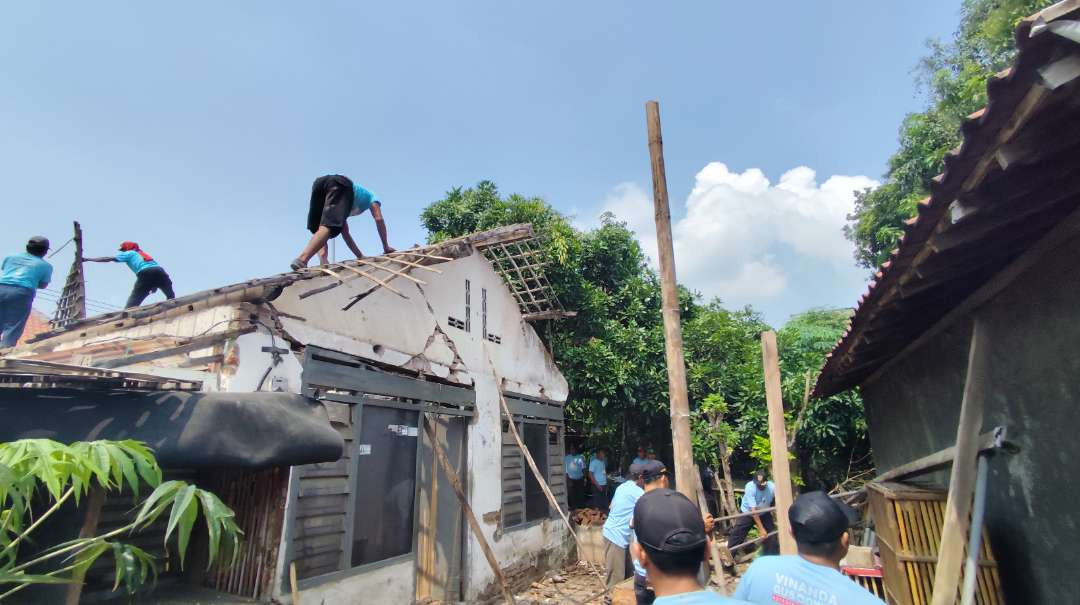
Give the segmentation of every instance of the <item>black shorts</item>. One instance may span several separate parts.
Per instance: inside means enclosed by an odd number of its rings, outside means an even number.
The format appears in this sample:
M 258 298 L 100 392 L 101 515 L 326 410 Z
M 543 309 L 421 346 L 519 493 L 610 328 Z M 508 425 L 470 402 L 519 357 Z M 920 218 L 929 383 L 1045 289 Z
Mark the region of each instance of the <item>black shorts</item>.
M 307 225 L 310 232 L 315 233 L 321 225 L 330 229 L 331 238 L 339 235 L 352 209 L 353 203 L 353 182 L 348 178 L 341 175 L 328 175 L 317 178 L 313 183 Z

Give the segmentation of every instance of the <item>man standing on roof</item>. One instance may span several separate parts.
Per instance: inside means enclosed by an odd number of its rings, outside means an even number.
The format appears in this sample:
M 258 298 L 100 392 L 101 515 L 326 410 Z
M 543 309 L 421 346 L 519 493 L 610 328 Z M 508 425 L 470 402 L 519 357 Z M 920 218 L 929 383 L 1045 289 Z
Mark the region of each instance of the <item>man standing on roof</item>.
M 740 507 L 740 513 L 752 513 L 737 518 L 728 540 L 728 548 L 730 549 L 744 542 L 751 526 L 757 527 L 759 537 L 764 537 L 776 529 L 773 514 L 769 512 L 759 514 L 755 511 L 773 506 L 775 490 L 774 482 L 768 480 L 765 471 L 757 471 L 753 479 L 746 484 Z M 764 554 L 776 554 L 778 550 L 778 542 L 775 536 L 763 540 L 762 546 Z
M 820 603 L 837 603 L 847 605 L 882 605 L 882 601 L 841 573 L 839 563 L 847 553 L 850 539 L 848 529 L 859 520 L 856 511 L 847 505 L 837 502 L 821 491 L 800 495 L 790 507 L 788 514 L 799 555 L 767 556 L 757 558 L 741 579 L 733 596 L 760 605 L 787 603 L 793 605 L 814 605 Z
M 340 234 L 348 247 L 358 259 L 364 256 L 350 234 L 347 219 L 369 210 L 374 220 L 385 254 L 395 251 L 388 243 L 387 229 L 381 213 L 381 202 L 374 193 L 342 175 L 327 175 L 315 179 L 312 188 L 307 225 L 313 236 L 297 258 L 290 265 L 294 271 L 306 267 L 311 257 L 318 253 L 322 264 L 328 264 L 327 242 Z
M 159 288 L 169 300 L 175 298 L 172 282 L 166 271 L 148 254 L 140 249 L 139 245 L 134 242 L 126 241 L 121 243 L 118 254 L 111 257 L 96 257 L 83 259 L 89 262 L 124 262 L 135 273 L 136 279 L 133 289 L 124 307 L 129 308 L 140 306 L 148 295 Z
M 37 289 L 47 288 L 52 278 L 52 265 L 42 259 L 50 247 L 47 237 L 35 236 L 29 239 L 24 252 L 7 256 L 0 267 L 0 348 L 15 346 L 21 336 L 30 313 Z

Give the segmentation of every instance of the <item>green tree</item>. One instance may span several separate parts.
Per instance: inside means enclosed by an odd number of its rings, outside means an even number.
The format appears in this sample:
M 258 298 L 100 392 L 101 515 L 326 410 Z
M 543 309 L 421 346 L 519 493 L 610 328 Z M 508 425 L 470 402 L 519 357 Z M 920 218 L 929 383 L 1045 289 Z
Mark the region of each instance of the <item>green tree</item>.
M 927 110 L 908 115 L 901 124 L 898 151 L 890 158 L 883 186 L 857 193 L 856 205 L 843 232 L 856 245 L 855 258 L 860 265 L 873 270 L 886 260 L 899 241 L 905 220 L 914 216 L 917 202 L 928 195 L 930 179 L 943 171 L 945 154 L 961 142 L 959 128 L 963 119 L 986 104 L 986 83 L 989 77 L 1007 66 L 1015 56 L 1013 33 L 1020 20 L 1051 4 L 1054 0 L 964 0 L 961 12 L 961 23 L 952 41 L 947 44 L 934 40 L 929 42 L 929 54 L 921 60 L 916 70 L 918 83 L 927 96 Z
M 169 514 L 164 541 L 167 548 L 173 537 L 182 568 L 193 528 L 201 510 L 208 538 L 209 551 L 208 566 L 223 559 L 230 564 L 235 558 L 242 532 L 234 521 L 234 513 L 213 494 L 182 481 L 162 481 L 161 471 L 152 453 L 143 443 L 131 440 L 78 442 L 68 445 L 45 439 L 25 439 L 0 445 L 0 601 L 33 584 L 80 582 L 87 569 L 104 554 L 110 553 L 114 558 L 115 577 L 114 592 L 121 586 L 130 594 L 158 575 L 154 557 L 142 549 L 123 541 L 122 537 L 149 527 L 163 514 Z M 73 502 L 77 505 L 90 490 L 120 491 L 126 489 L 136 496 L 137 513 L 124 526 L 103 534 L 43 547 L 34 539 L 35 533 L 48 520 L 64 510 L 65 503 Z M 45 510 L 33 510 L 40 504 Z

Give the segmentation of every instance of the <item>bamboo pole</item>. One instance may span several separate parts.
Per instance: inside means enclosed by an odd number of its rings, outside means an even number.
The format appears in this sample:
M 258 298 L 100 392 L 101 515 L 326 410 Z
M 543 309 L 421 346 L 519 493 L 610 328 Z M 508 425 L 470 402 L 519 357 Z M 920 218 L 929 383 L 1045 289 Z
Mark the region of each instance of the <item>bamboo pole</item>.
M 768 413 L 768 422 L 777 513 L 776 518 L 779 531 L 780 551 L 782 555 L 794 555 L 797 551 L 788 516 L 788 510 L 793 502 L 793 497 L 787 446 L 776 336 L 773 331 L 766 331 L 761 334 L 761 341 Z
M 374 276 L 364 271 L 362 271 L 354 267 L 342 265 L 348 270 L 353 272 L 359 276 L 364 277 L 399 295 L 404 298 L 407 298 L 407 296 L 391 286 L 388 282 Z
M 568 512 L 564 513 L 561 507 L 536 464 L 529 449 L 524 443 L 517 431 L 516 424 L 501 389 L 502 381 L 498 376 L 493 363 L 489 356 L 489 361 L 503 413 L 507 419 L 511 434 L 519 448 L 522 452 L 526 461 L 534 476 L 537 480 L 550 505 L 558 512 L 574 539 L 579 553 L 584 552 L 584 547 L 570 520 Z M 601 586 L 606 587 L 606 581 L 590 563 L 590 567 Z
M 667 364 L 676 488 L 691 500 L 695 500 L 693 477 L 693 463 L 685 364 L 679 310 L 679 302 L 675 271 L 673 246 L 658 101 L 648 101 L 646 105 L 648 136 L 653 181 L 654 207 L 661 281 L 666 360 Z
M 356 259 L 354 262 L 375 268 L 405 279 L 412 281 L 421 285 L 426 285 L 426 282 L 405 273 L 377 263 L 371 260 L 365 259 Z M 341 265 L 354 270 L 356 269 L 347 265 Z
M 508 586 L 492 550 L 483 534 L 482 529 L 467 499 L 456 471 L 438 442 L 426 412 L 423 417 L 424 430 L 434 449 L 440 465 L 444 472 L 465 514 L 470 527 L 478 541 L 487 561 L 500 585 L 504 598 L 508 604 L 513 605 L 517 604 Z
M 988 394 L 990 351 L 987 340 L 986 325 L 977 317 L 973 322 L 968 364 L 957 432 L 954 458 L 951 471 L 937 565 L 935 570 L 932 601 L 932 605 L 951 605 L 956 601 L 969 525 L 979 446 L 979 431 L 982 425 L 984 404 Z

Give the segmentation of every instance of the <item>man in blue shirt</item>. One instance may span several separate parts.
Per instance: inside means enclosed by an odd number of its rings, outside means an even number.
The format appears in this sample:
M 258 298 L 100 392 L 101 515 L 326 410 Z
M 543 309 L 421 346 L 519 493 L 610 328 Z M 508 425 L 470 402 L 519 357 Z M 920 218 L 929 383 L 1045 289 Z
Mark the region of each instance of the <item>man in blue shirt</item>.
M 26 246 L 26 252 L 7 256 L 0 267 L 0 348 L 15 346 L 22 334 L 31 311 L 37 289 L 48 287 L 52 276 L 52 266 L 42 259 L 49 248 L 49 240 L 39 235 L 30 238 Z
M 629 479 L 618 486 L 613 495 L 609 513 L 602 529 L 602 534 L 605 540 L 605 547 L 604 551 L 607 587 L 611 587 L 627 577 L 627 549 L 631 535 L 630 525 L 635 504 L 644 492 L 641 476 L 641 465 L 631 464 L 629 471 Z
M 839 563 L 847 553 L 850 536 L 848 530 L 857 520 L 857 514 L 851 507 L 837 502 L 823 492 L 818 491 L 800 495 L 789 509 L 792 532 L 796 540 L 798 555 L 766 556 L 757 558 L 741 579 L 734 596 L 754 604 L 769 605 L 780 603 L 791 605 L 812 605 L 836 603 L 846 605 L 881 605 L 882 601 L 840 572 Z
M 136 280 L 131 293 L 124 308 L 131 308 L 140 306 L 148 295 L 159 288 L 169 301 L 175 298 L 172 281 L 167 272 L 147 253 L 140 248 L 138 243 L 127 241 L 121 243 L 118 254 L 111 257 L 96 257 L 83 259 L 89 262 L 121 262 L 127 264 L 136 276 Z
M 633 524 L 637 539 L 631 546 L 635 558 L 644 568 L 655 593 L 654 605 L 747 605 L 744 601 L 726 597 L 704 589 L 696 577 L 708 551 L 708 540 L 704 521 L 698 507 L 683 495 L 670 489 L 655 489 L 639 497 L 633 513 Z
M 347 219 L 369 210 L 374 220 L 385 254 L 395 251 L 388 243 L 387 229 L 381 213 L 381 202 L 374 193 L 342 175 L 328 175 L 317 178 L 313 183 L 309 206 L 307 225 L 313 236 L 297 258 L 290 265 L 294 271 L 306 267 L 311 257 L 318 253 L 322 264 L 328 264 L 327 242 L 340 234 L 348 247 L 358 259 L 364 256 L 349 232 Z
M 606 454 L 604 449 L 596 450 L 594 457 L 590 462 L 588 468 L 589 480 L 592 487 L 592 503 L 594 507 L 604 510 L 608 507 L 607 492 Z
M 774 501 L 775 487 L 773 482 L 768 480 L 765 471 L 758 471 L 752 480 L 746 484 L 740 507 L 740 513 L 752 513 L 760 509 L 772 507 Z M 751 526 L 757 527 L 759 537 L 763 537 L 775 530 L 775 525 L 772 511 L 760 514 L 747 515 L 737 518 L 728 539 L 728 546 L 729 550 L 744 543 Z M 764 554 L 776 554 L 778 550 L 778 541 L 775 535 L 763 541 L 762 546 Z
M 584 504 L 585 473 L 585 463 L 584 456 L 580 453 L 577 445 L 570 445 L 570 452 L 565 455 L 564 460 L 564 467 L 568 483 L 568 497 L 570 509 L 577 508 Z
M 649 460 L 646 454 L 646 450 L 644 446 L 639 446 L 637 450 L 637 454 L 635 458 L 631 462 L 632 465 L 637 464 L 643 464 Z

